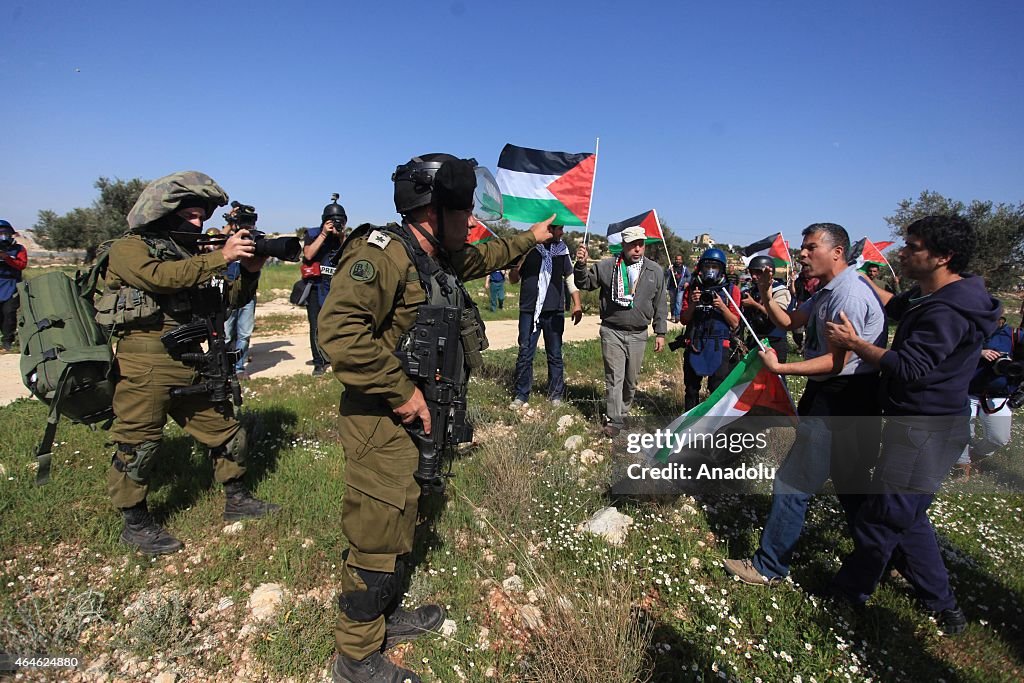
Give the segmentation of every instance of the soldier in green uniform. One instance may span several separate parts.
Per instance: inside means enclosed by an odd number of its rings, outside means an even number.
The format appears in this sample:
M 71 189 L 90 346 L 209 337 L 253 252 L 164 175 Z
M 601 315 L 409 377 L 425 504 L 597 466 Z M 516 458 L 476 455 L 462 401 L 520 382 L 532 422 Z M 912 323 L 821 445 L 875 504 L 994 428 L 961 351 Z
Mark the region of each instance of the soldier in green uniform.
M 335 641 L 338 654 L 331 672 L 335 681 L 385 683 L 421 680 L 414 672 L 393 665 L 381 652 L 393 645 L 441 627 L 446 614 L 439 605 L 427 605 L 410 612 L 398 607 L 413 543 L 421 485 L 417 480 L 420 454 L 410 431 L 431 434 L 431 406 L 419 384 L 408 376 L 396 351 L 413 339 L 419 309 L 429 305 L 461 308 L 464 323 L 460 343 L 446 345 L 456 355 L 463 399 L 469 371 L 480 362 L 480 352 L 486 345 L 482 322 L 462 283 L 506 266 L 549 237 L 551 218 L 514 237 L 475 245 L 465 244 L 479 174 L 493 188 L 493 179 L 473 162 L 444 154 L 428 154 L 399 166 L 393 176 L 396 211 L 403 217 L 401 226 L 357 228 L 343 247 L 329 293 L 319 317 L 319 343 L 331 360 L 335 376 L 345 387 L 340 404 L 339 432 L 346 458 L 345 473 L 346 491 L 342 504 L 342 529 L 350 544 L 344 558 Z M 475 204 L 496 206 L 491 192 L 485 202 L 478 198 Z
M 192 320 L 193 296 L 200 287 L 216 286 L 231 261 L 241 263 L 241 276 L 224 286 L 223 305 L 240 306 L 253 297 L 265 257 L 257 257 L 247 230 L 238 231 L 227 240 L 222 249 L 198 254 L 197 242 L 204 221 L 229 199 L 220 186 L 205 174 L 189 170 L 162 177 L 146 186 L 128 216 L 130 234 L 114 242 L 110 249 L 105 292 L 98 305 L 98 322 L 113 326 L 118 339 L 116 354 L 119 377 L 112 403 L 116 419 L 110 432 L 116 447 L 107 479 L 109 495 L 125 517 L 121 541 L 151 555 L 175 552 L 183 545 L 150 517 L 146 501 L 151 471 L 159 455 L 160 443 L 168 415 L 207 448 L 213 460 L 215 479 L 226 487 L 225 520 L 263 516 L 279 507 L 253 498 L 240 480 L 245 473 L 246 433 L 234 416 L 231 401 L 213 402 L 207 393 L 172 396 L 172 389 L 195 385 L 201 380 L 197 369 L 172 357 L 160 339 L 162 334 Z

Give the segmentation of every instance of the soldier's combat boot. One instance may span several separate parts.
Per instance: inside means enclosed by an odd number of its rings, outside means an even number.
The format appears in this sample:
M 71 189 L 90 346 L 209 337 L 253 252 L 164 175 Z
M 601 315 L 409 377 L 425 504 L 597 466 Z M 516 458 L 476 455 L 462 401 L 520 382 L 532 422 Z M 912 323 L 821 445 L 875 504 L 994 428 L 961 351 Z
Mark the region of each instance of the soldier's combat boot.
M 240 480 L 236 479 L 224 483 L 224 488 L 226 496 L 223 519 L 227 521 L 235 521 L 248 518 L 258 518 L 274 512 L 280 509 L 279 505 L 262 501 L 252 496 Z
M 439 631 L 446 617 L 445 609 L 439 605 L 430 604 L 422 606 L 412 611 L 405 610 L 399 607 L 391 614 L 386 617 L 386 636 L 384 650 L 389 649 L 400 643 L 412 640 L 426 633 Z
M 334 683 L 421 683 L 421 678 L 412 671 L 397 666 L 379 652 L 375 652 L 362 660 L 355 660 L 340 654 L 336 657 L 332 670 L 332 679 Z
M 124 528 L 120 536 L 121 542 L 134 546 L 145 555 L 157 555 L 173 553 L 183 548 L 183 543 L 171 535 L 161 526 L 154 521 L 148 510 L 147 503 L 144 501 L 132 507 L 122 509 L 124 520 Z

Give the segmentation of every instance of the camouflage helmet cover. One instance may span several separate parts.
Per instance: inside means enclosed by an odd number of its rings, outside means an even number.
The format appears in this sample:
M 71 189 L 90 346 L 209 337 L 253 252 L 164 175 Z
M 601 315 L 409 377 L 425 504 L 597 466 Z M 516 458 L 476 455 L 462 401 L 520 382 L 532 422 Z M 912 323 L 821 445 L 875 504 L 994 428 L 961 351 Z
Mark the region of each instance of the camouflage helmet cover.
M 136 230 L 176 211 L 183 206 L 195 206 L 197 201 L 206 207 L 207 217 L 211 216 L 216 208 L 228 203 L 228 195 L 216 182 L 206 174 L 196 171 L 180 171 L 152 181 L 142 192 L 128 215 L 129 230 Z

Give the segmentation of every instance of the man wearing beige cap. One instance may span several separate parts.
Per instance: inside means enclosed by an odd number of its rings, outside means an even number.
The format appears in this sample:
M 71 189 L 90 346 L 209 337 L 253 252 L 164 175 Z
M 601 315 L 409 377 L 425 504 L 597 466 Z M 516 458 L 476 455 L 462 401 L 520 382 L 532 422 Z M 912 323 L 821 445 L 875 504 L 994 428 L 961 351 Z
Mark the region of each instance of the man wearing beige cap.
M 644 258 L 646 236 L 643 227 L 633 226 L 622 231 L 622 252 L 587 267 L 587 250 L 583 244 L 578 248 L 574 272 L 575 285 L 582 290 L 600 289 L 601 341 L 606 383 L 606 423 L 603 431 L 606 436 L 614 438 L 625 427 L 625 418 L 631 406 L 648 336 L 647 328 L 652 324 L 656 335 L 655 352 L 663 350 L 667 328 L 667 308 L 664 270 L 656 263 Z

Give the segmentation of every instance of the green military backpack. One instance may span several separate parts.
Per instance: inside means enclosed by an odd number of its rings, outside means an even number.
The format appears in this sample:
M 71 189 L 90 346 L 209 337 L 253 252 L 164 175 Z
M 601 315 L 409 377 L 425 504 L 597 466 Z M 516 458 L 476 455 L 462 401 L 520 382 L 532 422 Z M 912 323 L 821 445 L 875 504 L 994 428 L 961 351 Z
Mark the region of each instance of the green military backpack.
M 116 379 L 113 353 L 108 332 L 95 321 L 96 310 L 92 302 L 100 275 L 106 268 L 107 254 L 105 249 L 91 269 L 78 272 L 74 278 L 63 272 L 51 272 L 19 283 L 20 307 L 18 317 L 18 333 L 21 350 L 20 367 L 23 382 L 32 394 L 50 407 L 46 428 L 36 453 L 38 468 L 36 482 L 42 484 L 48 482 L 53 443 L 59 418 L 63 415 L 75 423 L 108 428 L 113 420 L 112 404 Z

